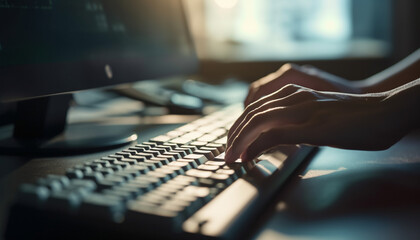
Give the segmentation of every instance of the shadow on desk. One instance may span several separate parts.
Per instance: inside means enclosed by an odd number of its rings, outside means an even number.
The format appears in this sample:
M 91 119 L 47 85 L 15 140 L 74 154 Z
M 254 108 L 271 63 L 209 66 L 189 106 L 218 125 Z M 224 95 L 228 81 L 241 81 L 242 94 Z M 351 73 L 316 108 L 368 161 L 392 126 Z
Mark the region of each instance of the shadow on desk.
M 281 192 L 272 208 L 272 214 L 268 216 L 268 220 L 256 236 L 256 239 L 420 239 L 420 228 L 418 224 L 420 220 L 420 131 L 406 137 L 388 150 L 374 152 L 342 150 L 324 147 L 302 171 L 300 175 L 293 178 Z

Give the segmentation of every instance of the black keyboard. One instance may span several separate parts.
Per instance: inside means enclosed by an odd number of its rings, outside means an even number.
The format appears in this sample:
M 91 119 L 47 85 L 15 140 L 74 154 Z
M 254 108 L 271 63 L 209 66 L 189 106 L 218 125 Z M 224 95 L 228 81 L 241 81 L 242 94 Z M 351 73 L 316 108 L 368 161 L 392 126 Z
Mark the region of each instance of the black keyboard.
M 161 238 L 166 237 L 183 239 L 188 238 L 238 238 L 244 226 L 252 222 L 252 217 L 259 212 L 302 161 L 306 158 L 313 148 L 302 146 L 285 147 L 261 156 L 252 162 L 243 165 L 240 160 L 228 165 L 224 160 L 224 154 L 227 131 L 242 110 L 241 106 L 231 106 L 185 125 L 167 133 L 108 156 L 102 157 L 68 169 L 64 176 L 48 175 L 31 184 L 21 185 L 15 204 L 12 206 L 5 237 L 12 239 L 71 239 L 121 239 L 138 237 Z

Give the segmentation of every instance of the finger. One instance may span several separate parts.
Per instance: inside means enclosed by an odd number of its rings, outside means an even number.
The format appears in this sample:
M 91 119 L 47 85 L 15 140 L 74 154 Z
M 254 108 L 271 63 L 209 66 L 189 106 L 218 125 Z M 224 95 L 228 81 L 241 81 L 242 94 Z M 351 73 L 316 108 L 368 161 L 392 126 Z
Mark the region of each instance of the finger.
M 231 143 L 226 152 L 226 161 L 229 162 L 235 161 L 248 145 L 256 139 L 261 132 L 265 132 L 278 126 L 284 126 L 290 124 L 298 124 L 302 122 L 305 117 L 306 113 L 302 107 L 295 107 L 291 109 L 282 107 L 276 107 L 255 115 L 250 119 L 233 139 L 232 143 Z
M 292 79 L 284 84 L 282 80 L 288 78 L 286 75 L 292 72 L 296 72 L 295 70 L 299 68 L 299 65 L 287 63 L 289 64 L 285 64 L 275 72 L 270 74 L 267 76 L 256 81 L 252 92 L 253 93 L 246 97 L 245 106 L 247 106 L 258 99 L 264 96 L 274 91 L 272 90 L 278 89 L 289 83 L 295 81 Z
M 270 109 L 276 107 L 287 107 L 294 104 L 300 104 L 308 101 L 312 101 L 324 99 L 325 97 L 324 95 L 315 91 L 309 90 L 302 88 L 297 91 L 283 98 L 277 99 L 267 102 L 256 108 L 250 111 L 245 111 L 232 126 L 230 132 L 229 130 L 227 144 L 230 145 L 233 139 L 232 135 L 233 136 L 237 135 L 239 131 L 249 120 L 252 116 L 259 113 Z
M 289 84 L 271 94 L 259 99 L 251 104 L 247 107 L 246 107 L 244 111 L 238 119 L 231 127 L 229 132 L 228 133 L 228 140 L 242 122 L 244 118 L 256 109 L 260 107 L 266 103 L 271 101 L 274 100 L 283 98 L 290 95 L 294 93 L 300 89 L 304 89 L 304 87 L 292 84 Z
M 255 98 L 255 94 L 259 89 L 262 86 L 266 84 L 268 84 L 274 80 L 279 76 L 277 72 L 273 73 L 272 73 L 254 82 L 250 85 L 249 92 L 244 102 L 244 106 L 247 106 L 253 102 Z

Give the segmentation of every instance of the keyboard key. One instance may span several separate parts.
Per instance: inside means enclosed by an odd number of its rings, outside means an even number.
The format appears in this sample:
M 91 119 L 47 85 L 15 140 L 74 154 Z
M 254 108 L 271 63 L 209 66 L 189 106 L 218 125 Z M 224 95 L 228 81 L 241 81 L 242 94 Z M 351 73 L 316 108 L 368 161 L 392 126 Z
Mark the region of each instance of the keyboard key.
M 63 186 L 59 180 L 43 178 L 39 179 L 38 179 L 37 183 L 38 185 L 43 186 L 47 188 L 52 192 L 56 192 L 62 190 Z
M 167 133 L 166 132 L 166 136 L 169 136 L 174 138 L 180 136 L 184 134 L 186 132 L 179 131 L 173 130 L 175 131 L 171 131 Z
M 97 182 L 103 179 L 103 175 L 101 173 L 97 172 L 93 172 L 91 173 L 85 174 L 83 178 L 87 180 L 93 180 L 91 181 Z
M 153 191 L 153 192 L 148 193 L 145 195 L 140 196 L 137 200 L 137 201 L 142 202 L 150 203 L 156 206 L 158 206 L 162 204 L 164 202 L 168 200 L 171 195 L 171 194 L 163 192 L 157 192 Z
M 102 165 L 98 163 L 88 162 L 90 163 L 85 163 L 84 165 L 91 168 L 93 171 L 97 170 L 103 167 L 102 166 Z
M 130 165 L 130 164 L 126 162 L 118 161 L 117 163 L 113 164 L 114 165 L 110 168 L 113 168 L 114 166 L 118 166 L 122 168 L 123 169 L 125 169 L 129 167 Z
M 222 153 L 214 158 L 213 161 L 221 161 L 225 162 L 224 157 L 225 159 L 225 152 Z
M 170 156 L 174 158 L 176 161 L 176 159 L 180 159 L 181 158 L 181 154 L 177 152 L 173 151 L 169 151 L 171 152 L 167 152 L 163 155 L 168 156 Z
M 234 175 L 236 174 L 234 170 L 232 169 L 220 169 L 215 172 L 217 173 L 229 175 Z
M 146 181 L 142 181 L 136 180 L 138 181 L 131 181 L 128 183 L 123 186 L 125 186 L 129 187 L 136 188 L 138 189 L 141 194 L 142 192 L 142 194 L 150 191 L 154 189 L 154 187 L 150 185 L 150 183 Z
M 122 158 L 127 158 L 131 156 L 131 153 L 128 152 L 124 152 L 123 151 L 115 153 L 115 155 L 118 155 L 124 157 Z M 121 160 L 120 158 L 119 160 Z
M 178 160 L 177 161 L 177 162 L 188 163 L 191 168 L 196 168 L 198 166 L 197 162 L 193 159 L 180 159 Z
M 183 149 L 185 150 L 178 148 L 176 149 L 175 149 L 168 153 L 173 154 L 177 154 L 178 157 L 176 159 L 182 158 L 183 157 L 193 152 L 188 149 Z
M 161 168 L 157 169 L 153 172 L 165 174 L 168 178 L 166 181 L 173 178 L 178 175 L 175 170 L 166 168 Z
M 196 168 L 200 170 L 211 171 L 215 171 L 219 169 L 219 166 L 211 165 L 201 164 L 203 165 L 200 165 Z
M 125 192 L 131 195 L 133 199 L 140 195 L 143 192 L 142 189 L 141 189 L 136 186 L 125 184 L 126 185 L 118 186 L 114 187 L 113 190 Z
M 205 147 L 201 147 L 200 150 L 209 151 L 214 155 L 212 156 L 218 156 L 220 153 L 218 149 L 216 148 L 214 148 L 206 147 L 207 145 Z
M 169 180 L 171 178 L 164 173 L 160 172 L 156 172 L 156 170 L 148 173 L 147 172 L 147 176 L 154 177 L 158 179 L 162 182 L 165 182 Z
M 20 186 L 18 194 L 17 199 L 18 202 L 26 205 L 37 206 L 42 206 L 49 196 L 50 195 L 50 191 L 47 187 L 43 186 L 38 186 L 30 184 L 24 184 Z
M 124 191 L 117 189 L 107 189 L 102 192 L 105 195 L 109 196 L 113 196 L 119 198 L 123 201 L 126 202 L 134 199 L 134 197 L 130 192 Z
M 188 194 L 192 195 L 198 198 L 204 200 L 202 201 L 206 202 L 210 200 L 209 196 L 210 192 L 210 189 L 207 187 L 192 186 L 188 186 L 182 191 Z
M 161 147 L 161 145 L 158 146 L 160 147 L 156 147 L 149 150 L 149 151 L 158 152 L 158 156 L 160 154 L 162 154 L 167 151 L 165 147 Z M 168 148 L 170 148 L 169 146 Z
M 116 158 L 104 157 L 103 157 L 100 159 L 108 162 L 111 164 L 113 164 L 118 160 Z
M 152 142 L 144 142 L 141 144 L 149 146 L 152 148 L 157 146 L 159 144 Z
M 223 137 L 213 142 L 217 144 L 223 144 L 221 145 L 226 146 L 227 141 L 227 137 L 225 137 L 227 136 Z
M 103 176 L 107 176 L 107 175 L 115 173 L 113 172 L 115 171 L 111 168 L 107 167 L 108 168 L 103 168 L 98 170 L 97 172 L 101 173 Z
M 82 202 L 80 209 L 80 214 L 82 215 L 91 216 L 96 218 L 100 218 L 107 219 L 114 222 L 122 221 L 124 208 L 123 199 L 119 197 L 109 195 L 93 193 L 85 197 Z
M 127 180 L 128 179 L 120 176 L 118 176 L 114 174 L 115 175 L 108 176 L 103 179 L 104 180 L 112 182 L 115 185 L 120 185 L 126 182 Z M 99 184 L 101 181 L 98 182 L 98 183 Z
M 122 160 L 120 159 L 124 158 L 124 156 L 115 154 L 111 154 L 113 155 L 110 155 L 107 157 L 112 158 L 119 160 Z
M 196 185 L 197 181 L 197 178 L 189 176 L 183 175 L 182 175 L 175 177 L 172 181 L 171 179 L 171 183 L 174 182 L 180 182 L 181 184 L 190 185 Z
M 172 155 L 167 155 L 166 153 L 162 155 L 159 155 L 156 157 L 160 158 L 165 159 L 169 162 L 166 164 L 170 164 L 169 163 L 174 161 L 177 159 Z
M 181 190 L 186 186 L 179 184 L 174 184 L 174 183 L 170 181 L 162 185 L 158 188 L 156 190 L 169 192 L 173 194 Z
M 208 178 L 199 178 L 198 181 L 198 186 L 210 187 L 214 187 L 217 183 L 213 180 Z
M 147 158 L 143 156 L 135 155 L 130 156 L 128 159 L 135 160 L 137 162 L 145 162 L 143 161 L 147 160 Z
M 196 146 L 190 145 L 181 145 L 180 148 L 186 148 L 190 149 L 191 152 L 189 153 L 192 154 L 192 152 L 198 149 Z
M 169 136 L 165 135 L 161 135 L 151 139 L 150 142 L 155 142 L 161 144 L 162 144 L 174 138 L 174 137 Z
M 135 171 L 139 173 L 140 174 L 144 174 L 148 172 L 149 172 L 149 168 L 147 166 L 135 165 L 136 166 L 131 166 L 130 170 L 133 171 Z
M 174 143 L 180 145 L 186 144 L 190 142 L 192 140 L 180 137 L 178 138 L 173 139 L 169 142 Z
M 223 161 L 206 161 L 205 164 L 208 165 L 212 165 L 222 167 L 226 165 L 227 164 Z
M 173 149 L 177 147 L 178 147 L 178 145 L 174 143 L 166 142 L 168 143 L 164 143 L 164 144 L 160 146 L 167 146 L 172 148 L 170 149 Z
M 143 162 L 148 163 L 154 165 L 157 169 L 163 166 L 162 162 L 158 160 L 146 160 Z
M 113 164 L 115 165 L 111 165 L 110 168 L 115 172 L 117 172 L 123 169 L 123 167 L 117 164 Z
M 212 135 L 208 134 L 205 135 L 197 139 L 197 141 L 208 142 L 212 142 L 217 139 L 217 136 Z
M 163 166 L 162 169 L 168 169 L 175 172 L 177 176 L 178 175 L 184 174 L 185 171 L 181 168 L 183 167 L 171 165 L 166 165 L 168 166 Z
M 155 158 L 151 158 L 150 161 L 154 161 L 159 162 L 163 165 L 162 166 L 169 164 L 170 160 L 169 162 L 168 158 L 162 157 L 153 157 Z M 159 156 L 161 156 L 160 154 Z
M 66 176 L 71 179 L 79 179 L 83 178 L 83 172 L 81 170 L 77 169 L 68 169 L 66 172 Z
M 221 144 L 211 143 L 209 144 L 208 144 L 204 147 L 217 148 L 219 152 L 220 153 L 221 153 L 225 151 L 225 149 L 223 145 Z
M 59 191 L 61 192 L 56 192 L 52 193 L 50 197 L 47 200 L 46 205 L 48 209 L 63 212 L 73 213 L 77 210 L 80 204 L 82 199 L 81 195 L 76 194 L 75 192 L 69 191 Z
M 85 174 L 93 172 L 92 168 L 91 168 L 87 166 L 79 165 L 77 165 L 72 168 L 74 169 L 76 169 L 80 170 Z
M 162 181 L 158 178 L 153 176 L 147 175 L 142 175 L 138 177 L 131 181 L 129 182 L 132 183 L 142 183 L 147 182 L 150 186 L 151 188 L 155 188 L 161 185 L 162 183 Z
M 134 166 L 147 167 L 150 171 L 151 169 L 151 171 L 156 169 L 156 166 L 154 164 L 143 162 L 139 162 L 141 163 L 138 163 Z
M 212 152 L 211 151 L 201 150 L 198 150 L 194 151 L 194 154 L 203 155 L 209 160 L 214 158 L 214 156 Z M 185 158 L 187 158 L 186 156 Z
M 154 155 L 150 153 L 140 152 L 142 153 L 138 153 L 135 155 L 134 156 L 142 157 L 146 159 L 150 159 L 150 158 L 154 157 Z
M 191 145 L 197 147 L 203 147 L 207 145 L 209 143 L 207 142 L 199 141 L 195 141 L 190 144 Z
M 134 150 L 138 152 L 140 152 L 138 151 L 142 152 L 151 148 L 153 148 L 149 145 L 143 144 L 138 144 L 134 146 L 132 150 Z
M 150 205 L 145 205 L 142 203 L 132 202 L 134 203 L 129 204 L 127 210 L 126 221 L 133 224 L 138 225 L 142 225 L 146 229 L 153 231 L 162 231 L 163 228 L 166 231 L 178 232 L 181 231 L 182 221 L 182 215 L 178 212 L 173 211 L 157 207 L 150 207 Z
M 82 190 L 87 192 L 91 192 L 95 190 L 97 187 L 96 183 L 94 181 L 82 179 L 74 179 L 70 180 L 70 183 L 66 190 L 73 189 L 73 191 L 78 190 Z
M 173 150 L 177 152 L 180 151 L 182 151 L 186 154 L 181 157 L 184 157 L 185 155 L 192 154 L 193 152 L 193 150 L 191 148 L 182 146 L 180 147 L 178 147 L 174 149 Z
M 145 153 L 150 154 L 154 157 L 155 157 L 160 154 L 162 154 L 158 151 L 152 149 L 154 148 L 151 149 L 144 152 Z
M 190 163 L 185 162 L 175 161 L 176 162 L 172 162 L 167 165 L 170 166 L 175 166 L 180 167 L 185 171 L 187 171 L 192 168 L 189 164 Z
M 205 155 L 200 153 L 203 153 L 203 151 L 200 152 L 192 154 L 190 154 L 184 157 L 184 159 L 190 159 L 194 160 L 197 164 L 202 164 L 208 160 L 209 158 Z M 207 156 L 209 152 L 211 155 L 211 152 L 204 151 L 204 153 L 207 153 Z M 196 150 L 196 152 L 198 151 L 200 150 Z
M 134 155 L 138 152 L 137 151 L 130 149 L 126 149 L 121 152 L 129 153 L 130 155 Z
M 110 189 L 117 185 L 121 185 L 115 182 L 115 181 L 104 179 L 103 179 L 99 181 L 98 180 L 97 185 L 98 189 L 101 191 L 105 189 Z
M 215 173 L 210 176 L 210 179 L 215 180 L 217 182 L 223 183 L 228 185 L 232 183 L 232 180 L 230 176 L 226 174 L 216 173 Z
M 98 159 L 96 160 L 95 160 L 91 163 L 95 163 L 103 165 L 101 166 L 104 167 L 109 167 L 110 165 L 111 164 L 107 161 Z
M 192 170 L 188 170 L 186 173 L 187 177 L 188 176 L 200 178 L 207 178 L 211 176 L 212 174 L 212 172 L 208 171 L 199 170 L 195 169 L 190 169 Z
M 129 158 L 125 158 L 121 160 L 119 160 L 123 163 L 127 163 L 131 165 L 133 165 L 137 163 L 137 161 Z
M 150 147 L 151 146 L 147 146 L 147 148 L 140 147 L 137 145 L 133 147 L 128 148 L 131 150 L 136 151 L 136 153 L 144 152 L 145 151 L 149 149 Z M 146 146 L 145 144 L 144 146 Z
M 187 139 L 189 141 L 191 141 L 201 137 L 202 135 L 203 137 L 203 133 L 197 132 L 191 132 L 187 133 L 181 136 L 180 138 Z
M 163 145 L 159 145 L 158 147 L 152 149 L 154 149 L 162 150 L 164 151 L 160 153 L 162 153 L 167 152 L 172 150 L 174 148 L 171 146 L 169 146 L 165 144 L 161 144 Z
M 219 128 L 214 130 L 210 132 L 209 133 L 209 134 L 215 136 L 217 138 L 221 137 L 227 133 L 227 130 L 223 128 Z

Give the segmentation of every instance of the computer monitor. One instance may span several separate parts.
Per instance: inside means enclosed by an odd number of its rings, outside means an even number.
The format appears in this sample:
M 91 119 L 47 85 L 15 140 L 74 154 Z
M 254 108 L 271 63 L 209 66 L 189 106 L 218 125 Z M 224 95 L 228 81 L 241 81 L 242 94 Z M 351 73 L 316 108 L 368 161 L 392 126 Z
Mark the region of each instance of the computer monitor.
M 75 0 L 69 1 L 47 0 L 25 1 L 0 0 L 0 102 L 18 102 L 17 118 L 13 137 L 2 137 L 0 144 L 21 153 L 20 145 L 32 152 L 45 148 L 45 141 L 63 131 L 69 100 L 69 93 L 81 90 L 114 86 L 141 80 L 195 72 L 198 62 L 189 35 L 185 19 L 181 0 Z M 70 144 L 65 140 L 58 148 L 67 148 Z M 76 149 L 82 146 L 72 147 Z

